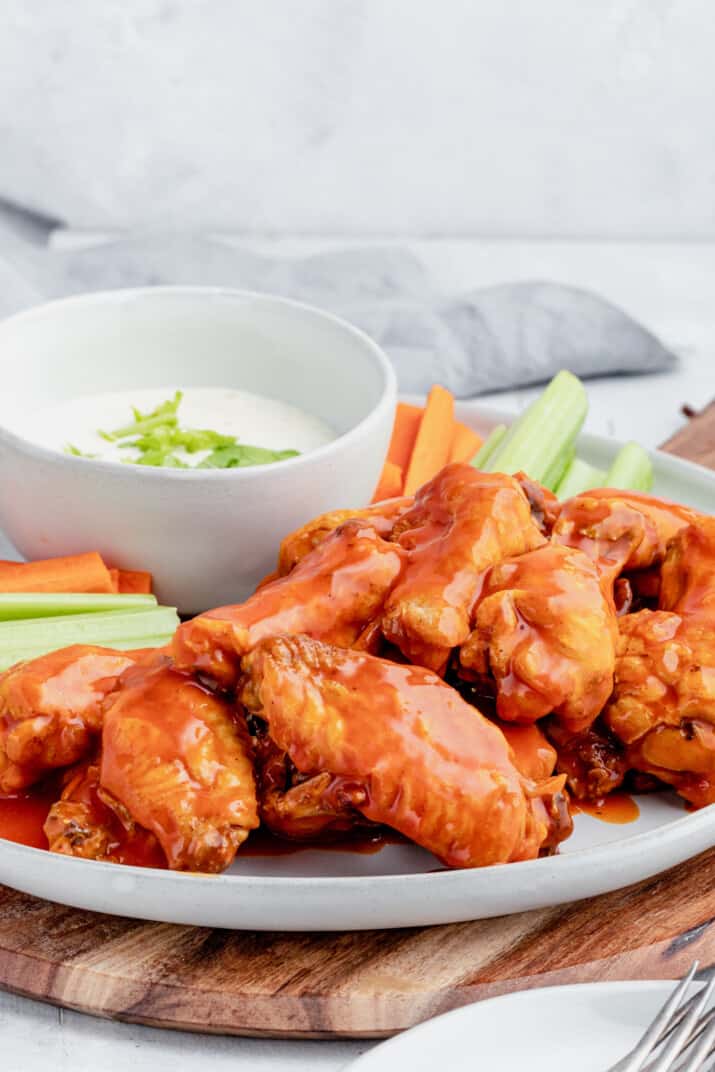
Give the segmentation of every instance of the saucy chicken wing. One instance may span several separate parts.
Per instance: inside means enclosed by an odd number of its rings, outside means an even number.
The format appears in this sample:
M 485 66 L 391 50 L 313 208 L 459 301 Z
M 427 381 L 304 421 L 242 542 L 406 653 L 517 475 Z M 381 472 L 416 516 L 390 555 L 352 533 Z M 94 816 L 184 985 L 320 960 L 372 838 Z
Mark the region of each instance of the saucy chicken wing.
M 120 688 L 105 714 L 100 765 L 100 799 L 114 811 L 127 830 L 133 822 L 154 833 L 172 869 L 217 872 L 229 866 L 237 850 L 258 821 L 250 741 L 244 720 L 231 707 L 189 676 L 176 671 L 166 659 L 151 665 L 137 667 L 125 673 Z
M 454 867 L 472 867 L 536 857 L 553 833 L 563 778 L 551 778 L 541 785 L 526 779 L 517 769 L 503 733 L 432 672 L 413 666 L 400 666 L 375 657 L 327 645 L 303 636 L 278 636 L 262 641 L 244 659 L 241 699 L 249 712 L 265 720 L 276 747 L 286 752 L 299 771 L 310 777 L 328 773 L 352 806 L 371 821 L 393 827 Z
M 254 742 L 260 814 L 261 821 L 274 835 L 291 840 L 327 840 L 350 833 L 358 828 L 374 826 L 355 809 L 354 791 L 327 772 L 310 776 L 302 775 L 285 752 L 278 748 L 267 733 L 262 733 Z
M 166 859 L 154 835 L 123 814 L 121 822 L 115 811 L 104 803 L 101 797 L 98 760 L 82 763 L 67 772 L 60 800 L 51 806 L 44 828 L 50 850 L 55 853 L 108 862 L 143 866 L 166 867 Z
M 277 573 L 278 577 L 286 575 L 310 552 L 346 521 L 353 519 L 365 521 L 382 537 L 388 537 L 396 521 L 414 501 L 411 497 L 403 497 L 384 501 L 363 509 L 351 510 L 337 510 L 319 516 L 283 539 L 280 546 Z
M 103 703 L 116 686 L 119 676 L 136 661 L 133 654 L 87 645 L 74 645 L 14 666 L 0 675 L 0 792 L 12 793 L 31 785 L 53 770 L 74 764 L 90 753 L 101 727 Z
M 485 576 L 474 611 L 474 629 L 459 652 L 460 673 L 496 688 L 496 713 L 503 720 L 528 723 L 553 713 L 571 732 L 586 729 L 598 715 L 612 691 L 617 627 L 614 609 L 602 591 L 596 565 L 579 550 L 550 544 L 493 566 Z
M 225 688 L 233 687 L 238 679 L 240 658 L 264 637 L 284 632 L 304 633 L 340 646 L 349 647 L 381 611 L 386 597 L 400 575 L 407 554 L 400 546 L 384 541 L 375 529 L 365 522 L 348 520 L 303 558 L 288 575 L 266 585 L 242 604 L 214 609 L 180 626 L 174 638 L 173 653 L 177 668 L 200 671 Z
M 482 473 L 467 464 L 450 464 L 418 492 L 413 506 L 396 521 L 391 537 L 407 554 L 406 570 L 386 601 L 382 624 L 384 636 L 411 661 L 439 672 L 444 670 L 451 650 L 465 642 L 469 636 L 472 609 L 483 573 L 502 558 L 527 552 L 545 543 L 545 539 L 532 515 L 529 501 L 515 478 L 501 474 Z
M 696 807 L 715 802 L 715 518 L 700 518 L 697 523 L 681 529 L 669 545 L 662 570 L 659 610 L 644 610 L 621 619 L 614 692 L 604 714 L 606 725 L 624 743 L 629 766 L 670 784 Z
M 697 521 L 702 515 L 684 506 L 643 494 L 606 488 L 588 491 L 564 503 L 553 531 L 553 541 L 580 549 L 597 564 L 602 575 L 611 586 L 621 572 L 646 570 L 662 563 L 669 541 L 684 527 Z

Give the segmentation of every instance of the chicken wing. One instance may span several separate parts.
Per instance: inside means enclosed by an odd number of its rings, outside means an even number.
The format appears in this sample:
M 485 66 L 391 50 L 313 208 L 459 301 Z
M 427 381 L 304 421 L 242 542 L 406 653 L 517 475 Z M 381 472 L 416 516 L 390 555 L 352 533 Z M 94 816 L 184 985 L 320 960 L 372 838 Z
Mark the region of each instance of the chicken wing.
M 599 800 L 622 785 L 630 767 L 622 743 L 598 720 L 586 730 L 574 733 L 556 719 L 549 719 L 545 725 L 545 732 L 557 751 L 556 771 L 566 775 L 568 787 L 574 798 L 588 800 Z
M 596 562 L 602 575 L 611 586 L 621 572 L 646 570 L 662 563 L 669 542 L 682 528 L 699 520 L 702 515 L 684 506 L 646 495 L 614 489 L 594 489 L 567 501 L 563 506 L 553 531 L 553 541 L 580 549 Z
M 275 835 L 290 840 L 324 840 L 351 833 L 357 828 L 374 826 L 356 810 L 354 793 L 340 781 L 327 772 L 305 777 L 299 772 L 286 753 L 277 747 L 267 733 L 262 733 L 254 742 L 255 765 L 258 789 L 261 822 Z
M 368 655 L 327 645 L 303 636 L 279 636 L 262 641 L 243 660 L 244 679 L 240 697 L 250 713 L 265 720 L 274 742 L 305 776 L 329 773 L 356 810 L 372 821 L 391 826 L 429 850 L 453 867 L 471 867 L 536 857 L 554 830 L 554 802 L 563 787 L 563 777 L 539 785 L 524 778 L 514 765 L 510 749 L 502 733 L 433 673 L 417 667 L 397 665 Z
M 503 720 L 528 723 L 552 713 L 571 731 L 585 730 L 598 715 L 612 691 L 617 630 L 614 608 L 602 591 L 596 566 L 580 550 L 549 544 L 492 567 L 486 575 L 474 611 L 474 630 L 459 651 L 460 673 L 484 683 L 494 682 L 497 714 Z
M 11 793 L 30 786 L 52 770 L 74 764 L 90 752 L 101 728 L 103 703 L 116 686 L 120 675 L 136 661 L 133 654 L 87 645 L 74 645 L 14 666 L 0 676 L 0 792 Z
M 174 637 L 173 652 L 177 667 L 202 672 L 226 689 L 234 686 L 238 677 L 240 658 L 264 637 L 283 632 L 305 633 L 341 646 L 350 646 L 381 611 L 386 596 L 399 577 L 407 554 L 401 548 L 382 539 L 372 526 L 357 520 L 346 521 L 297 564 L 290 574 L 266 585 L 242 604 L 215 609 L 182 625 Z
M 308 554 L 346 521 L 353 519 L 365 521 L 382 537 L 388 537 L 396 521 L 414 501 L 411 497 L 404 497 L 384 501 L 363 509 L 351 510 L 337 510 L 321 515 L 287 536 L 281 542 L 279 553 L 277 575 L 282 576 L 287 574 Z
M 634 770 L 646 772 L 674 786 L 681 795 L 698 807 L 715 801 L 715 518 L 700 518 L 697 523 L 680 530 L 670 543 L 663 566 L 659 610 L 644 610 L 621 619 L 614 692 L 604 714 L 606 725 L 625 744 L 628 763 Z
M 105 713 L 100 768 L 100 797 L 125 823 L 134 822 L 155 834 L 172 869 L 217 872 L 229 866 L 237 850 L 258 821 L 250 742 L 244 720 L 227 704 L 190 677 L 179 673 L 166 660 L 126 672 L 121 687 Z
M 469 635 L 471 614 L 482 574 L 502 558 L 523 553 L 544 544 L 545 539 L 532 516 L 529 501 L 514 477 L 480 472 L 469 465 L 456 463 L 446 467 L 417 493 L 414 505 L 402 515 L 393 528 L 392 538 L 408 555 L 406 570 L 386 601 L 382 627 L 385 638 L 399 648 L 411 662 L 442 672 L 452 649 L 464 643 Z
M 44 828 L 51 852 L 83 858 L 137 866 L 166 867 L 166 859 L 154 835 L 134 822 L 123 812 L 121 822 L 116 812 L 102 802 L 98 761 L 88 761 L 67 772 L 61 798 L 50 809 Z

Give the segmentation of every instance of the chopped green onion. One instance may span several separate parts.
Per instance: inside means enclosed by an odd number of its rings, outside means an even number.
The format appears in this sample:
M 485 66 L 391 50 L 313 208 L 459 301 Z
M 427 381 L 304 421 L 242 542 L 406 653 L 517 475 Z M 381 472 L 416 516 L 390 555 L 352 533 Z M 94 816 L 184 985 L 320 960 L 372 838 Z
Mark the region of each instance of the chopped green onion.
M 514 423 L 483 466 L 487 471 L 513 473 L 523 470 L 530 477 L 550 487 L 547 478 L 561 471 L 559 461 L 567 458 L 585 419 L 588 406 L 585 390 L 580 380 L 570 372 L 562 370 L 552 380 L 543 392 Z
M 627 490 L 633 490 L 646 492 L 651 490 L 653 482 L 653 470 L 651 461 L 646 451 L 638 444 L 634 442 L 629 442 L 619 451 L 605 477 L 605 486 Z
M 606 475 L 605 471 L 592 466 L 576 456 L 568 468 L 563 478 L 556 487 L 556 493 L 559 499 L 564 500 L 568 499 L 592 488 L 604 486 Z
M 30 620 L 52 617 L 112 611 L 121 611 L 156 607 L 157 601 L 153 595 L 143 594 L 29 593 L 0 593 L 0 622 L 17 619 Z
M 472 459 L 470 464 L 478 469 L 483 469 L 487 462 L 504 438 L 508 431 L 508 427 L 502 424 L 495 427 L 484 442 L 476 454 Z

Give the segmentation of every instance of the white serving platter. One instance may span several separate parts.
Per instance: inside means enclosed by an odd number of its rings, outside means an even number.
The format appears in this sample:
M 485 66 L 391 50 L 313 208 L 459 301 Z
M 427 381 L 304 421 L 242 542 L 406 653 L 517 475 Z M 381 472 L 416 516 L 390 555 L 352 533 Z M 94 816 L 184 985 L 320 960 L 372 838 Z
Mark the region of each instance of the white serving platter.
M 493 917 L 572 901 L 618 889 L 663 871 L 715 845 L 715 806 L 689 813 L 675 795 L 664 793 L 638 797 L 640 817 L 628 825 L 615 825 L 578 813 L 574 833 L 556 856 L 520 863 L 472 870 L 446 871 L 433 856 L 411 845 L 388 845 L 375 855 L 310 849 L 286 856 L 240 856 L 228 872 L 220 876 L 191 875 L 78 860 L 0 840 L 0 882 L 33 895 L 80 908 L 164 922 L 238 929 L 297 931 L 326 931 L 417 926 Z M 655 493 L 715 513 L 715 472 L 654 450 Z M 582 436 L 578 452 L 593 464 L 605 467 L 622 444 L 599 436 Z M 459 414 L 482 433 L 495 424 L 495 412 L 470 405 Z

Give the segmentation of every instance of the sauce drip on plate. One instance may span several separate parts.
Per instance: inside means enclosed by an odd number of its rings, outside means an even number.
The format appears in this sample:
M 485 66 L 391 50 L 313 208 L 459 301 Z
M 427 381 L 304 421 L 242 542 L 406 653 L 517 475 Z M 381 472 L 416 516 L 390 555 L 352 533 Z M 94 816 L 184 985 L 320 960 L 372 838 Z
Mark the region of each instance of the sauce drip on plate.
M 629 823 L 637 820 L 640 814 L 639 806 L 633 798 L 626 793 L 616 792 L 595 801 L 580 800 L 571 802 L 571 811 L 575 814 L 581 812 L 606 822 L 619 825 Z
M 36 848 L 48 849 L 48 842 L 43 830 L 44 824 L 51 806 L 59 798 L 59 791 L 56 786 L 51 789 L 37 790 L 33 792 L 4 797 L 0 797 L 0 837 L 10 841 Z

